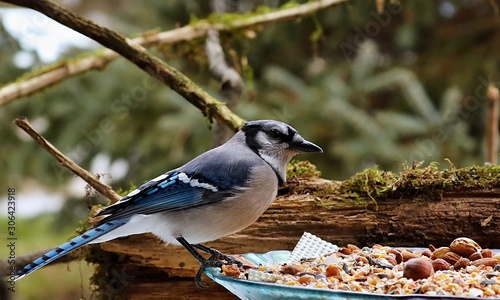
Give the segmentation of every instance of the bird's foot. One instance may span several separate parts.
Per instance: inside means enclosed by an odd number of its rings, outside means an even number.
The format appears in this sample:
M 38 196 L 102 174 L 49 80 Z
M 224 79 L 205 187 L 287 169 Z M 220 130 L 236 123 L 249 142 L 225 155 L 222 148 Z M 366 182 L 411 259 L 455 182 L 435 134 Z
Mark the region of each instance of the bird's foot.
M 200 250 L 201 250 L 211 255 L 209 259 L 210 260 L 223 261 L 227 262 L 224 264 L 235 264 L 239 267 L 243 267 L 243 263 L 238 260 L 232 256 L 224 254 L 218 250 L 213 248 L 212 248 L 199 244 L 195 245 L 192 246 L 194 246 Z
M 224 264 L 224 263 L 218 260 L 214 260 L 210 258 L 201 263 L 200 261 L 200 267 L 195 277 L 195 281 L 196 285 L 200 288 L 207 288 L 208 286 L 203 285 L 201 276 L 204 274 L 206 268 L 216 267 L 221 268 Z
M 220 268 L 224 265 L 237 265 L 240 269 L 244 264 L 232 256 L 224 254 L 218 250 L 199 244 L 194 244 L 190 246 L 192 246 L 197 249 L 203 251 L 211 256 L 207 259 L 202 259 L 201 256 L 199 260 L 200 264 L 200 268 L 197 273 L 195 278 L 195 282 L 198 287 L 203 288 L 207 288 L 202 283 L 202 279 L 201 277 L 207 268 L 216 267 Z

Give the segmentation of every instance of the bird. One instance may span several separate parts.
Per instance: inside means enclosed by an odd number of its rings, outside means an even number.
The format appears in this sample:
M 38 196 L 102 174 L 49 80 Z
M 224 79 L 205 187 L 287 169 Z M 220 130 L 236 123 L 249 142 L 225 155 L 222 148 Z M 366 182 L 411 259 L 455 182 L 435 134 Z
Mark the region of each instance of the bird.
M 242 264 L 233 258 L 203 244 L 226 236 L 244 229 L 256 221 L 272 203 L 277 195 L 278 190 L 286 181 L 286 166 L 294 156 L 300 153 L 324 152 L 319 146 L 306 140 L 291 125 L 275 120 L 255 120 L 246 122 L 234 136 L 225 143 L 198 156 L 182 166 L 162 174 L 130 192 L 117 202 L 101 210 L 95 217 L 104 217 L 89 230 L 41 256 L 18 271 L 16 280 L 23 278 L 53 261 L 87 244 L 101 243 L 121 237 L 151 232 L 165 243 L 184 246 L 200 263 L 200 268 L 195 278 L 196 285 L 204 287 L 201 283 L 201 276 L 206 267 L 220 267 L 224 262 Z M 199 251 L 209 254 L 210 258 L 205 258 Z

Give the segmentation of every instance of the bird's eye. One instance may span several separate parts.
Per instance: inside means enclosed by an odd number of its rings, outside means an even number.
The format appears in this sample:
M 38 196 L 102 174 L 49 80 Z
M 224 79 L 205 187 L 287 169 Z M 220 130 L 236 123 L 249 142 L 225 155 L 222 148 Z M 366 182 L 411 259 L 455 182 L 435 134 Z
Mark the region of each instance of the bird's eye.
M 275 139 L 279 138 L 281 134 L 279 130 L 275 129 L 271 129 L 273 130 L 269 131 L 268 135 L 272 138 Z

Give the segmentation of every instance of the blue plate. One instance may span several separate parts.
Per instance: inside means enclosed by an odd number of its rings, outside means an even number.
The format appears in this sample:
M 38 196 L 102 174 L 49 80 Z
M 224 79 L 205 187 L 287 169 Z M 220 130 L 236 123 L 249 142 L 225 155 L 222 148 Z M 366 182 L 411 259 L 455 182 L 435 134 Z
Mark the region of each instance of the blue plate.
M 444 296 L 416 295 L 395 295 L 373 294 L 354 292 L 312 288 L 296 286 L 287 286 L 263 282 L 251 281 L 228 276 L 222 274 L 220 268 L 207 268 L 206 273 L 209 277 L 222 286 L 241 299 L 249 299 L 253 300 L 260 299 L 306 299 L 310 300 L 323 299 L 332 299 L 337 300 L 344 299 L 369 300 L 392 299 L 424 299 L 422 300 L 437 299 L 441 300 L 446 299 L 500 299 L 500 298 L 477 298 L 454 296 L 456 297 Z M 261 264 L 265 265 L 275 263 L 285 262 L 291 252 L 289 251 L 271 251 L 263 254 L 250 253 L 244 254 L 242 256 L 257 265 Z

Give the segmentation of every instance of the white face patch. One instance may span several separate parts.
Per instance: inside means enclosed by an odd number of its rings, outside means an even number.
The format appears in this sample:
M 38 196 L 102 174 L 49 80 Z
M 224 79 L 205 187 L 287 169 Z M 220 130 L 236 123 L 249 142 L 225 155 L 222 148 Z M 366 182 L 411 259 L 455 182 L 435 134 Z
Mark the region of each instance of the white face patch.
M 296 143 L 303 142 L 304 139 L 298 134 L 295 134 L 292 140 L 294 142 L 298 142 Z
M 272 143 L 269 139 L 268 135 L 263 132 L 258 132 L 255 137 L 256 142 L 262 147 L 264 147 L 272 144 Z

